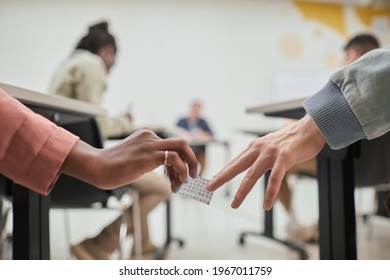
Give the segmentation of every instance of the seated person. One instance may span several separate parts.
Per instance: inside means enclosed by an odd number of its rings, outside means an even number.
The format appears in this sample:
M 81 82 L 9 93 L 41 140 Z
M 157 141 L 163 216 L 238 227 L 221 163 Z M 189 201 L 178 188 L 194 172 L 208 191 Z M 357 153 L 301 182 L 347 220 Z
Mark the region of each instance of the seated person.
M 62 63 L 53 78 L 49 91 L 51 93 L 81 100 L 95 104 L 101 105 L 103 96 L 107 85 L 107 74 L 115 62 L 117 48 L 114 36 L 110 33 L 106 22 L 101 22 L 90 27 L 86 35 L 81 38 L 72 54 Z M 132 186 L 139 189 L 140 201 L 142 244 L 143 259 L 154 259 L 157 251 L 156 246 L 150 241 L 147 218 L 149 213 L 160 203 L 169 200 L 170 194 L 169 179 L 152 172 L 144 175 L 133 182 Z M 118 246 L 118 237 L 120 222 L 119 218 L 108 225 L 95 237 L 86 239 L 80 243 L 71 247 L 72 253 L 79 259 L 110 259 L 110 255 Z M 126 115 L 96 118 L 103 138 L 114 136 L 123 135 L 130 132 L 133 128 L 131 115 Z M 128 224 L 128 232 L 130 235 L 133 231 L 132 214 L 132 207 L 129 207 Z M 132 250 L 132 259 L 134 256 L 134 250 Z
M 298 164 L 289 170 L 283 180 L 278 198 L 289 216 L 289 221 L 287 227 L 287 237 L 293 241 L 317 242 L 319 237 L 317 223 L 310 226 L 302 226 L 298 221 L 292 206 L 292 191 L 288 183 L 288 177 L 291 175 L 304 174 L 316 177 L 317 163 L 315 157 L 314 159 Z M 370 34 L 359 34 L 351 39 L 344 47 L 344 55 L 345 59 L 344 63 L 347 65 L 353 62 L 366 53 L 374 49 L 379 48 L 379 43 L 376 37 Z
M 201 177 L 205 169 L 206 163 L 206 143 L 213 139 L 213 133 L 210 127 L 205 119 L 201 117 L 202 105 L 200 101 L 193 101 L 191 104 L 190 111 L 189 115 L 180 119 L 177 123 L 176 126 L 181 129 L 180 135 L 186 139 L 189 143 L 191 147 L 195 154 L 199 164 L 199 171 L 198 175 Z

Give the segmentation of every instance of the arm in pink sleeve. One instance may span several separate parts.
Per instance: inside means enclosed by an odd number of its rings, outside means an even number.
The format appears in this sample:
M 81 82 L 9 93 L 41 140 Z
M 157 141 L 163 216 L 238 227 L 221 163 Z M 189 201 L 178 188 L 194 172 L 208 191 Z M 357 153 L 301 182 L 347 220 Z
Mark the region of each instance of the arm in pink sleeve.
M 17 183 L 43 195 L 47 195 L 52 188 L 60 173 L 61 167 L 64 161 L 78 140 L 78 137 L 59 127 L 53 123 L 32 111 L 0 89 L 0 173 Z

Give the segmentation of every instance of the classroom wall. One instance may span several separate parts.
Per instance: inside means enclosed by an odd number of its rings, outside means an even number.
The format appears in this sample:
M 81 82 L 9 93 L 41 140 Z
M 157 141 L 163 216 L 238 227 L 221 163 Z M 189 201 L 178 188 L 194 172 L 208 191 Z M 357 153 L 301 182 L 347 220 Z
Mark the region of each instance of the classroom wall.
M 119 48 L 117 63 L 110 74 L 109 87 L 103 104 L 112 114 L 123 112 L 130 103 L 137 124 L 171 126 L 181 114 L 186 113 L 190 99 L 199 98 L 205 102 L 205 114 L 219 137 L 233 139 L 239 127 L 270 126 L 271 122 L 257 115 L 245 114 L 246 107 L 268 103 L 272 100 L 272 80 L 275 75 L 284 71 L 333 71 L 340 66 L 343 45 L 349 36 L 361 31 L 372 31 L 381 37 L 382 44 L 390 43 L 389 10 L 357 9 L 353 6 L 332 4 L 299 2 L 290 0 L 271 1 L 261 0 L 114 0 L 110 1 L 96 0 L 75 1 L 21 0 L 17 1 L 0 0 L 0 29 L 1 41 L 0 64 L 0 82 L 13 84 L 46 93 L 51 76 L 57 66 L 71 51 L 88 26 L 103 18 L 111 23 L 111 31 L 117 36 Z

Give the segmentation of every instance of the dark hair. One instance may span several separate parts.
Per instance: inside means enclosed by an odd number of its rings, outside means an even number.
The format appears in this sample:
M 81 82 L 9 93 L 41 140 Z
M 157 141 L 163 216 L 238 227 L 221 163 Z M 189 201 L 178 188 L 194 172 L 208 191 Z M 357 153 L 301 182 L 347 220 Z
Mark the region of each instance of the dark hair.
M 373 35 L 366 33 L 368 34 L 360 34 L 356 36 L 349 40 L 349 42 L 345 45 L 344 50 L 345 51 L 352 48 L 359 52 L 359 53 L 364 54 L 367 52 L 380 47 L 380 45 L 378 39 Z
M 91 26 L 90 25 L 87 35 L 81 38 L 76 47 L 76 49 L 80 49 L 89 51 L 95 54 L 97 54 L 101 48 L 108 45 L 112 45 L 117 52 L 117 48 L 114 36 L 108 31 L 108 23 L 104 21 Z

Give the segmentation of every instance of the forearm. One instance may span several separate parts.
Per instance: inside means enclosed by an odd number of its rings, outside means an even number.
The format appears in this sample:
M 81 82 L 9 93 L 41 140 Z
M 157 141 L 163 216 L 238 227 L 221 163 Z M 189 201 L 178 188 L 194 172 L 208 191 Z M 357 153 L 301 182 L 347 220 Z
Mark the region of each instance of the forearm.
M 195 136 L 195 140 L 206 141 L 210 141 L 212 140 L 212 136 L 209 132 L 205 131 L 198 131 Z
M 0 89 L 0 130 L 2 134 L 0 138 L 0 173 L 17 183 L 46 196 L 52 188 L 60 173 L 61 167 L 65 159 L 75 144 L 78 138 L 39 115 L 36 114 L 16 100 L 8 95 Z
M 332 75 L 331 78 L 340 89 L 360 123 L 365 135 L 369 139 L 377 138 L 390 130 L 390 112 L 389 108 L 390 102 L 390 69 L 389 65 L 390 57 L 390 46 L 383 49 L 378 49 L 368 53 L 356 62 Z
M 100 173 L 99 163 L 99 150 L 89 145 L 81 140 L 79 140 L 74 146 L 68 155 L 61 168 L 61 172 L 68 175 L 79 179 L 94 185 L 97 183 L 96 175 Z
M 304 102 L 303 106 L 314 121 L 320 130 L 327 142 L 332 148 L 337 149 L 347 146 L 360 139 L 372 139 L 380 136 L 387 132 L 390 128 L 390 112 L 388 109 L 390 102 L 390 96 L 388 92 L 390 89 L 390 67 L 388 67 L 388 62 L 390 58 L 390 48 L 374 51 L 368 54 L 349 66 L 342 69 L 333 74 L 328 84 L 315 95 Z

